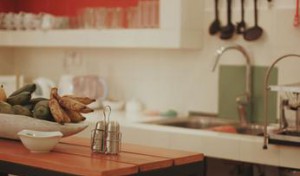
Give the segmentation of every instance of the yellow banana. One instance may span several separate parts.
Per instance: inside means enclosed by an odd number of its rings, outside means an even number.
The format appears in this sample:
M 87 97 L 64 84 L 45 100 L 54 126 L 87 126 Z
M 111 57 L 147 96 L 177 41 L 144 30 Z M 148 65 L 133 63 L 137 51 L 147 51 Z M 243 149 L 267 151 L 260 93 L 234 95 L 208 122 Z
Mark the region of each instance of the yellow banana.
M 0 101 L 6 101 L 7 97 L 6 93 L 3 87 L 3 85 L 1 85 L 0 90 Z
M 86 108 L 80 110 L 79 112 L 82 113 L 90 113 L 94 111 L 94 110 L 88 107 L 84 107 Z
M 60 96 L 58 94 L 58 89 L 56 87 L 52 87 L 54 88 L 51 88 L 50 94 L 50 98 L 54 98 L 58 100 L 60 99 Z
M 61 123 L 59 124 L 64 124 L 66 121 L 66 123 L 71 122 L 71 120 L 67 113 L 66 113 L 62 107 L 61 108 L 58 102 L 55 98 L 51 98 L 49 101 L 49 106 L 51 113 L 53 116 L 56 122 Z
M 80 122 L 85 120 L 87 118 L 84 117 L 78 112 L 70 110 L 66 110 L 66 112 L 70 118 L 71 120 L 71 122 L 76 123 Z
M 97 100 L 87 97 L 79 97 L 72 95 L 66 95 L 62 97 L 66 97 L 71 98 L 83 104 L 87 105 L 91 103 L 96 101 Z
M 90 108 L 89 108 L 84 104 L 73 99 L 69 97 L 61 97 L 59 100 L 59 104 L 63 107 L 69 110 L 71 110 L 79 112 L 86 111 L 90 112 L 94 111 Z

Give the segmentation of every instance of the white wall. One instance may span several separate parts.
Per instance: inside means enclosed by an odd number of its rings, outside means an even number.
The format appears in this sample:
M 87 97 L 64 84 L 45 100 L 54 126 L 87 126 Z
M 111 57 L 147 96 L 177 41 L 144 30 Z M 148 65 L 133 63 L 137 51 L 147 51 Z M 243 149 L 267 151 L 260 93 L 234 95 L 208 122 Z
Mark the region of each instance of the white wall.
M 0 74 L 2 75 L 6 75 L 13 74 L 14 72 L 14 62 L 13 53 L 13 49 L 5 48 L 0 48 Z
M 15 65 L 16 70 L 25 75 L 28 81 L 40 75 L 57 81 L 61 75 L 65 73 L 63 66 L 63 60 L 65 53 L 71 50 L 81 52 L 85 62 L 83 65 L 86 74 L 96 74 L 107 78 L 109 84 L 110 94 L 113 98 L 129 100 L 132 97 L 137 97 L 145 104 L 148 109 L 155 110 L 166 110 L 172 107 L 182 113 L 191 110 L 213 112 L 217 112 L 217 103 L 218 71 L 211 73 L 211 67 L 214 60 L 215 52 L 220 46 L 229 45 L 235 43 L 243 45 L 247 50 L 254 61 L 255 65 L 265 65 L 269 66 L 277 57 L 287 53 L 300 53 L 300 28 L 294 28 L 292 24 L 294 15 L 294 0 L 273 0 L 273 7 L 269 8 L 266 0 L 259 0 L 259 24 L 264 30 L 264 35 L 260 40 L 253 42 L 247 42 L 243 40 L 241 36 L 235 36 L 235 38 L 229 41 L 222 41 L 216 36 L 209 36 L 207 30 L 214 18 L 213 7 L 213 0 L 205 0 L 205 18 L 203 29 L 204 36 L 203 40 L 204 44 L 202 50 L 165 50 L 143 49 L 79 49 L 37 48 L 20 48 L 14 50 Z M 284 83 L 298 81 L 300 72 L 300 61 L 284 61 L 280 66 L 280 82 Z M 224 54 L 221 63 L 239 64 L 244 62 L 239 53 L 233 51 Z M 253 1 L 246 1 L 246 21 L 249 26 L 253 26 Z M 235 0 L 233 12 L 234 16 L 233 23 L 240 21 L 239 0 Z M 222 16 L 222 23 L 226 24 L 226 20 L 225 2 L 221 6 L 220 16 Z

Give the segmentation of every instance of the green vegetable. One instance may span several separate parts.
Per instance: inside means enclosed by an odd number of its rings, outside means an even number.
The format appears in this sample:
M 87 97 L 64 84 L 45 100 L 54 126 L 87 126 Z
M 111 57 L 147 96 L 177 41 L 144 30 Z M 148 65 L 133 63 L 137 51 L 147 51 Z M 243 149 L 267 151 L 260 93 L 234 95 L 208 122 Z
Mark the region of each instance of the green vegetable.
M 29 103 L 31 98 L 31 93 L 29 92 L 22 92 L 18 94 L 17 95 L 11 96 L 7 98 L 7 102 L 12 105 L 24 105 Z
M 1 101 L 0 102 L 0 113 L 10 114 L 14 114 L 14 112 L 11 105 L 5 102 Z
M 34 92 L 36 89 L 36 84 L 28 84 L 24 86 L 19 89 L 18 89 L 12 93 L 9 97 L 17 95 L 23 92 L 30 92 L 30 94 Z
M 32 117 L 32 112 L 26 108 L 20 105 L 15 105 L 13 106 L 12 107 L 12 108 L 15 114 L 28 116 Z
M 49 107 L 49 100 L 41 100 L 43 101 L 39 101 L 34 107 L 33 112 L 33 117 L 39 119 L 52 121 L 54 120 Z

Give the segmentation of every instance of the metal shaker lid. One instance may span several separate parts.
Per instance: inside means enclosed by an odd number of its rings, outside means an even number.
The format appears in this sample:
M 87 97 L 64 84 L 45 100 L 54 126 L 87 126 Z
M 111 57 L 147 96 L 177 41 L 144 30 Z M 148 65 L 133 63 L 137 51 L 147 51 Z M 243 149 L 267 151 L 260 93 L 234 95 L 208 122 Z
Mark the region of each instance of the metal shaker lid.
M 99 130 L 105 130 L 106 123 L 104 122 L 106 121 L 98 121 L 96 124 L 96 129 Z
M 118 122 L 114 121 L 109 121 L 107 125 L 107 131 L 114 132 L 119 132 L 120 128 L 120 126 Z

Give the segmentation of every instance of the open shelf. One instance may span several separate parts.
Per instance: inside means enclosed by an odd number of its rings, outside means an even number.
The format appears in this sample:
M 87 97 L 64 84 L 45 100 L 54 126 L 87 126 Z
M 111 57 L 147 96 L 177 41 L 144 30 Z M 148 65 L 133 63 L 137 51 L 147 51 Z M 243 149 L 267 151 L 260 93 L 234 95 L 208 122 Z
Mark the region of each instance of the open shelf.
M 134 29 L 109 29 L 99 30 L 95 29 L 61 30 L 56 30 L 42 31 L 38 30 L 34 31 L 9 31 L 4 30 L 0 31 L 0 46 L 5 47 L 88 47 L 111 48 L 161 48 L 178 49 L 182 48 L 187 49 L 198 49 L 202 47 L 202 26 L 204 6 L 203 7 L 204 2 L 197 0 L 159 0 L 160 11 L 159 14 L 160 28 Z

